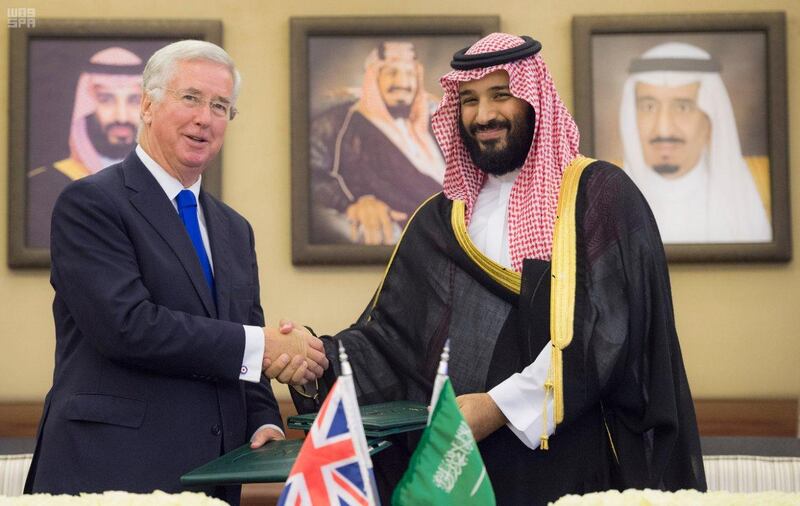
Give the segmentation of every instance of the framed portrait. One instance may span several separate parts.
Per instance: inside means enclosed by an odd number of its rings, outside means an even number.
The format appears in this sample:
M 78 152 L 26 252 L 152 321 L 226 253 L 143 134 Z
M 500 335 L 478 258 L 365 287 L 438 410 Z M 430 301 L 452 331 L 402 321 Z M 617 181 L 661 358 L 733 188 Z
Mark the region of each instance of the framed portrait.
M 670 262 L 753 261 L 788 261 L 791 257 L 791 233 L 789 208 L 785 16 L 782 12 L 707 14 L 603 16 L 581 16 L 573 18 L 575 117 L 581 132 L 581 153 L 618 164 L 631 177 L 647 200 L 656 219 Z
M 220 21 L 180 20 L 74 20 L 36 19 L 35 25 L 10 29 L 9 146 L 9 267 L 50 267 L 49 239 L 52 209 L 61 190 L 69 183 L 119 161 L 134 149 L 139 121 L 139 103 L 141 99 L 141 76 L 146 62 L 156 50 L 171 42 L 191 38 L 221 43 L 222 26 Z M 220 196 L 221 168 L 218 156 L 215 165 L 204 174 L 203 185 L 208 192 Z
M 320 17 L 291 19 L 292 237 L 293 264 L 351 264 L 386 263 L 410 216 L 428 197 L 441 191 L 445 162 L 430 128 L 430 117 L 442 96 L 438 79 L 449 71 L 452 54 L 500 28 L 497 16 L 427 17 Z

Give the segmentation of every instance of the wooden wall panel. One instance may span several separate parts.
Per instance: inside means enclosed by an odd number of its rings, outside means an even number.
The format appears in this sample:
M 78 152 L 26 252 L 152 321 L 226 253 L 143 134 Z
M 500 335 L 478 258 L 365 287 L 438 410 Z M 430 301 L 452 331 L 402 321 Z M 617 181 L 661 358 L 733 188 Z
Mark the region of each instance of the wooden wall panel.
M 41 417 L 43 407 L 42 403 L 36 402 L 30 402 L 26 403 L 0 403 L 0 437 L 34 437 Z
M 697 399 L 695 404 L 700 434 L 704 436 L 773 436 L 798 437 L 798 399 Z

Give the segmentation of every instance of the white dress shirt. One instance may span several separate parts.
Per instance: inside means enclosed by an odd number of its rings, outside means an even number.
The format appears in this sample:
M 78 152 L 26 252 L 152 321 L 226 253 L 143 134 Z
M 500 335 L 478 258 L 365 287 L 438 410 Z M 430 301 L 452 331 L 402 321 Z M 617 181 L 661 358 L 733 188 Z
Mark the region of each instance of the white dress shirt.
M 493 388 L 488 393 L 509 422 L 507 426 L 525 445 L 532 449 L 538 448 L 544 427 L 542 418 L 544 397 L 544 387 L 551 361 L 550 345 L 546 345 L 533 362 L 520 372 L 514 374 Z M 471 240 L 482 253 L 499 264 L 511 268 L 508 238 L 508 228 L 507 209 L 511 191 L 519 170 L 500 176 L 489 175 L 475 202 L 468 230 Z M 550 396 L 548 405 L 547 435 L 554 433 L 553 412 L 553 400 Z
M 136 153 L 144 165 L 150 172 L 164 191 L 175 209 L 178 213 L 176 198 L 179 192 L 185 189 L 192 191 L 198 204 L 197 209 L 199 226 L 204 247 L 213 273 L 213 258 L 211 252 L 203 209 L 199 202 L 199 194 L 202 176 L 191 187 L 185 188 L 180 181 L 168 173 L 137 144 Z M 260 379 L 264 347 L 264 334 L 262 328 L 256 326 L 244 325 L 246 343 L 239 376 L 241 380 L 258 383 Z
M 241 380 L 256 383 L 260 382 L 262 360 L 264 349 L 264 334 L 262 328 L 255 326 L 243 325 L 245 333 L 245 346 L 239 378 Z M 138 145 L 134 151 L 164 191 L 175 209 L 178 213 L 176 197 L 184 188 L 181 182 L 169 174 Z M 198 221 L 203 244 L 213 273 L 213 261 L 203 209 L 199 201 L 199 194 L 202 176 L 195 183 L 186 189 L 192 191 L 197 202 Z M 272 428 L 284 435 L 281 428 L 273 424 L 264 424 L 255 431 L 251 438 L 263 428 Z

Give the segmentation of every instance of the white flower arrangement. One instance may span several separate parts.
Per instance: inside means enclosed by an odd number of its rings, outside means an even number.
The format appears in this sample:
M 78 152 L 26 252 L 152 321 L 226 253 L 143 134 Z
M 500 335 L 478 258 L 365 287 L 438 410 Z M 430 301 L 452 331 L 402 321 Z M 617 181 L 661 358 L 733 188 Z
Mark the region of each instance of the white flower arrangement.
M 229 506 L 226 502 L 219 499 L 209 497 L 201 493 L 187 492 L 176 494 L 170 494 L 157 490 L 150 494 L 139 494 L 117 491 L 108 491 L 101 494 L 95 494 L 83 493 L 78 496 L 64 495 L 37 494 L 14 497 L 6 497 L 0 496 L 0 506 Z
M 702 493 L 695 490 L 682 490 L 675 492 L 668 492 L 653 490 L 638 490 L 630 489 L 620 492 L 615 490 L 581 495 L 567 495 L 549 504 L 553 506 L 751 506 L 755 505 L 784 506 L 800 506 L 800 494 L 783 492 L 736 493 L 717 491 Z

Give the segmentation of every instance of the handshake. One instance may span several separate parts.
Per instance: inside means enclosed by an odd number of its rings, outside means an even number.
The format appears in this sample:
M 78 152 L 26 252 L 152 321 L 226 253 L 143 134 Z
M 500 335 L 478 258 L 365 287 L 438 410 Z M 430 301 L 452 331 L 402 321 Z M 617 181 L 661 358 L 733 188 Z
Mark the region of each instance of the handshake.
M 304 328 L 295 326 L 289 321 L 281 320 L 278 329 L 263 327 L 265 343 L 262 368 L 267 377 L 276 379 L 282 383 L 299 386 L 318 379 L 329 366 L 322 341 L 314 336 Z

